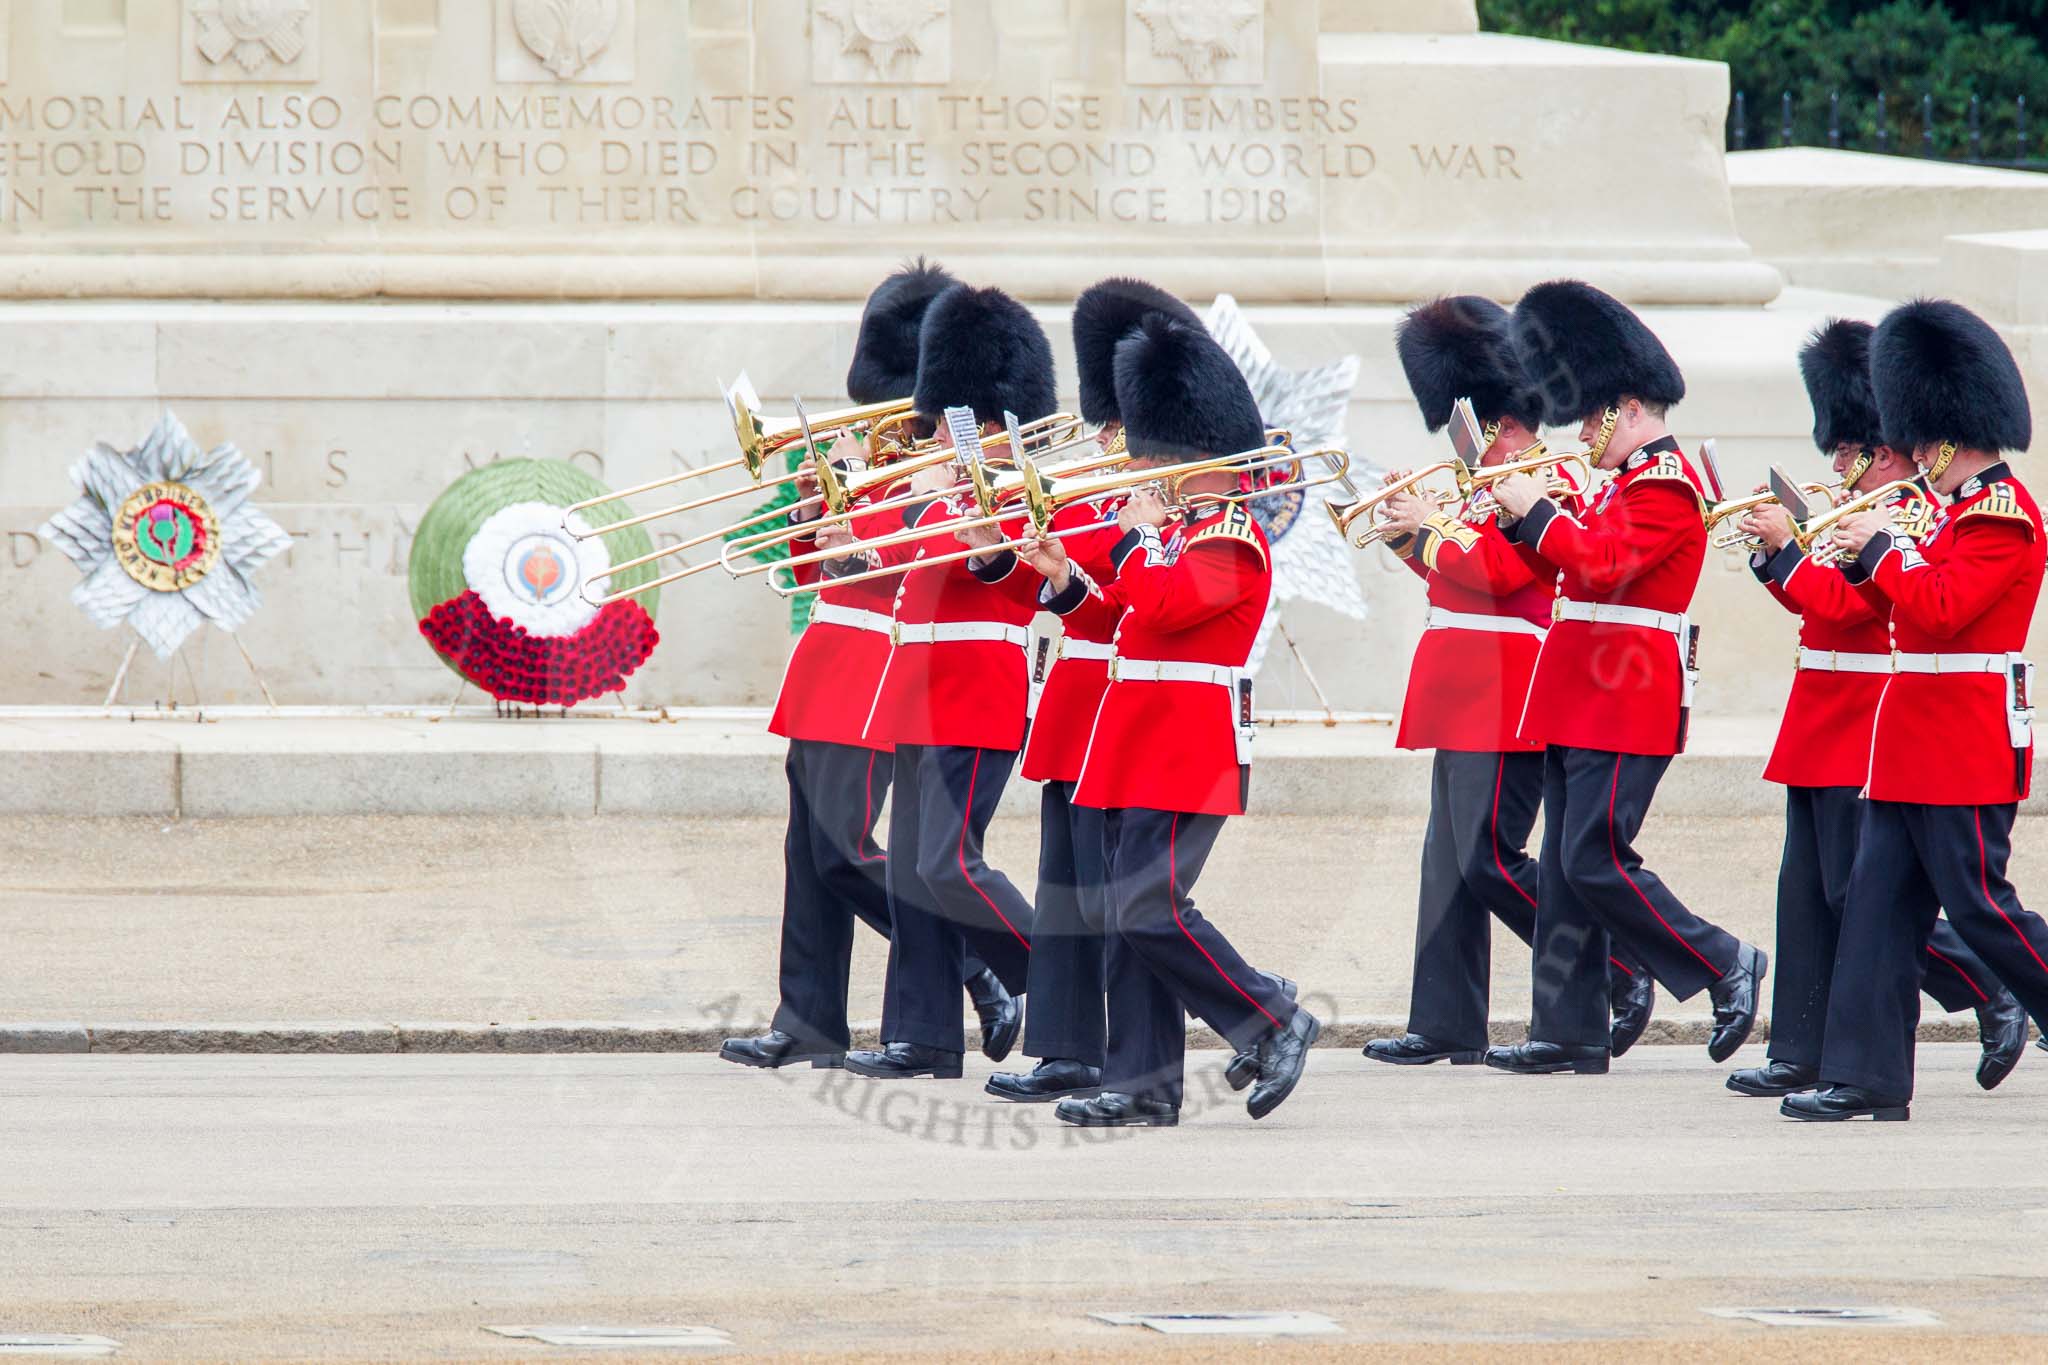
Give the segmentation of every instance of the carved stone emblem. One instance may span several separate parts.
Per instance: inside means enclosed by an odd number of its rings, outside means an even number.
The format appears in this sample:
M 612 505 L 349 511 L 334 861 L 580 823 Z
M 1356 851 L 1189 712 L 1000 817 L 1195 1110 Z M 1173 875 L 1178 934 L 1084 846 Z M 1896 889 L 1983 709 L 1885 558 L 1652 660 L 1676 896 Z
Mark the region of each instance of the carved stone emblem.
M 199 0 L 190 11 L 196 27 L 195 43 L 199 54 L 216 67 L 231 59 L 247 74 L 256 75 L 272 65 L 288 66 L 298 61 L 309 45 L 307 26 L 311 8 L 310 0 Z
M 823 81 L 857 80 L 873 83 L 941 83 L 949 77 L 950 0 L 815 0 L 813 11 L 814 77 Z
M 1254 57 L 1262 51 L 1262 35 L 1257 28 L 1263 18 L 1260 0 L 1135 0 L 1129 12 L 1142 29 L 1149 46 L 1148 55 L 1159 64 L 1176 63 L 1187 83 L 1214 84 L 1223 78 L 1225 68 L 1235 61 Z M 1138 54 L 1127 54 L 1127 67 L 1134 64 L 1128 59 Z
M 513 0 L 512 16 L 520 41 L 557 79 L 572 79 L 584 70 L 609 45 L 620 18 L 619 0 Z

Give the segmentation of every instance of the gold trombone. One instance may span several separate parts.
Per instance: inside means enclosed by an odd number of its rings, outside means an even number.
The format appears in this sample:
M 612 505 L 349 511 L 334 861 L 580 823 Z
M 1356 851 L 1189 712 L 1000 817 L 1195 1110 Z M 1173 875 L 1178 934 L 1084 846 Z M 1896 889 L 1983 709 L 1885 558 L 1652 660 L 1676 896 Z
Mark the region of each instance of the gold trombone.
M 1176 465 L 1049 478 L 1026 458 L 1016 474 L 1028 533 L 995 543 L 834 577 L 831 584 L 840 586 L 1017 550 L 1048 534 L 1053 514 L 1065 505 L 1149 485 L 1164 485 L 1168 506 L 1182 514 L 1206 504 L 1238 502 L 1336 481 L 1348 472 L 1348 453 L 1334 447 L 1299 456 L 1283 444 Z M 950 534 L 998 526 L 1019 519 L 1019 511 L 1015 508 L 965 520 L 951 520 L 780 562 L 773 566 L 744 566 L 734 575 L 829 561 L 904 546 Z M 1289 477 L 1248 491 L 1183 493 L 1183 485 L 1190 479 L 1211 473 L 1259 474 L 1285 469 Z M 1329 471 L 1313 477 L 1304 474 L 1306 459 L 1323 459 Z M 1050 533 L 1058 538 L 1100 528 L 1102 522 Z M 788 596 L 802 590 L 799 585 L 770 582 L 777 594 Z

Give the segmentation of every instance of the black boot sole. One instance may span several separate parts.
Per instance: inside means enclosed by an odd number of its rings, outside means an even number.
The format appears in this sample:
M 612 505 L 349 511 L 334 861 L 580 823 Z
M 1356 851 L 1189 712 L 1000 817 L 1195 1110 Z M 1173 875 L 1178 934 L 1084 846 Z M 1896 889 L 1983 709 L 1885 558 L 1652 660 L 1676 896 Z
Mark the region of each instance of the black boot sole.
M 881 1068 L 866 1067 L 849 1060 L 843 1063 L 844 1069 L 851 1073 L 874 1079 L 961 1079 L 963 1074 L 963 1065 L 957 1061 L 951 1064 L 911 1069 Z
M 1007 1028 L 992 1036 L 985 1031 L 981 1051 L 985 1058 L 993 1062 L 1000 1062 L 1006 1059 L 1014 1048 L 1021 1034 L 1021 1018 Z
M 2005 1060 L 1987 1073 L 1987 1062 L 1980 1062 L 1980 1066 L 1976 1074 L 1976 1083 L 1985 1091 L 1993 1090 L 2013 1073 L 2016 1068 L 2021 1054 L 2016 1053 L 2009 1059 Z
M 1174 1127 L 1178 1125 L 1179 1115 L 1177 1111 L 1167 1114 L 1137 1115 L 1117 1120 L 1075 1119 L 1063 1114 L 1056 1115 L 1060 1121 L 1075 1126 L 1095 1128 Z
M 1046 1103 L 1068 1098 L 1094 1098 L 1103 1092 L 1100 1084 L 1039 1093 L 1015 1092 L 1000 1088 L 992 1080 L 984 1084 L 985 1093 L 1003 1100 L 1019 1103 Z
M 1256 1080 L 1257 1072 L 1257 1059 L 1255 1053 L 1237 1053 L 1232 1056 L 1225 1069 L 1225 1079 L 1231 1090 L 1241 1092 Z
M 1781 1103 L 1780 1112 L 1782 1116 L 1804 1122 L 1838 1122 L 1867 1117 L 1877 1122 L 1908 1121 L 1910 1117 L 1910 1105 L 1886 1106 L 1846 1111 L 1837 1113 L 1815 1114 L 1789 1108 Z
M 1447 1061 L 1454 1066 L 1482 1064 L 1485 1054 L 1485 1050 L 1444 1052 L 1417 1056 L 1394 1056 L 1374 1051 L 1369 1046 L 1362 1049 L 1362 1055 L 1370 1059 L 1393 1065 L 1406 1066 L 1428 1065 L 1440 1061 Z
M 719 1054 L 722 1059 L 742 1065 L 762 1069 L 778 1069 L 807 1062 L 814 1069 L 841 1069 L 844 1064 L 844 1053 L 829 1053 L 821 1054 L 793 1053 L 774 1060 L 733 1051 L 722 1045 Z
M 1607 1075 L 1610 1068 L 1610 1058 L 1606 1056 L 1589 1058 L 1580 1058 L 1536 1065 L 1501 1065 L 1488 1060 L 1486 1065 L 1510 1074 L 1529 1075 L 1574 1074 L 1585 1075 Z
M 1729 1091 L 1746 1096 L 1762 1098 L 1782 1098 L 1789 1095 L 1808 1092 L 1818 1089 L 1820 1084 L 1818 1080 L 1798 1085 L 1783 1087 L 1757 1087 L 1739 1084 L 1734 1076 L 1726 1077 L 1725 1086 Z

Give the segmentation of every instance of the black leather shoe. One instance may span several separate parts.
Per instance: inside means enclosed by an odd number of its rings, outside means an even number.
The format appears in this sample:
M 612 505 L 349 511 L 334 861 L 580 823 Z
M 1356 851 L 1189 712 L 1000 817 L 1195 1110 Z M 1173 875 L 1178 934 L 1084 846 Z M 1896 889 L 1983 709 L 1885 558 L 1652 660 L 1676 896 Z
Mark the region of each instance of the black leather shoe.
M 2048 1033 L 2045 1033 L 2036 1039 L 2036 1047 L 2044 1051 L 2048 1051 Z
M 1259 1063 L 1258 1080 L 1248 1097 L 1247 1110 L 1254 1121 L 1267 1116 L 1291 1095 L 1301 1076 L 1309 1050 L 1320 1033 L 1320 1022 L 1305 1009 L 1297 1008 L 1286 1026 L 1276 1030 L 1263 1041 L 1258 1050 Z
M 1059 1100 L 1054 1115 L 1061 1121 L 1083 1127 L 1165 1127 L 1178 1126 L 1179 1109 L 1165 1103 L 1117 1092 L 1105 1092 L 1093 1098 L 1071 1098 Z
M 1727 1060 L 1747 1041 L 1754 1025 L 1760 997 L 1760 985 L 1768 970 L 1768 957 L 1763 951 L 1749 944 L 1740 944 L 1735 964 L 1726 975 L 1710 987 L 1714 1026 L 1708 1047 L 1710 1058 L 1717 1063 Z
M 1906 1121 L 1910 1118 L 1909 1100 L 1881 1098 L 1854 1086 L 1834 1085 L 1813 1092 L 1788 1096 L 1781 1101 L 1780 1114 L 1801 1121 L 1826 1122 L 1868 1117 L 1876 1121 Z
M 814 1068 L 841 1068 L 845 1054 L 843 1050 L 823 1050 L 802 1048 L 797 1037 L 772 1029 L 759 1037 L 725 1039 L 718 1054 L 726 1060 L 744 1065 L 763 1068 L 775 1068 L 807 1062 Z
M 1815 1089 L 1820 1084 L 1818 1068 L 1802 1067 L 1772 1058 L 1762 1067 L 1736 1070 L 1725 1079 L 1726 1088 L 1740 1094 L 1759 1097 L 1778 1097 Z
M 1258 1077 L 1258 1050 L 1254 1048 L 1235 1053 L 1226 1065 L 1225 1078 L 1233 1091 L 1242 1091 Z M 1297 1000 L 1298 987 L 1296 982 L 1272 973 L 1264 973 L 1267 978 L 1276 984 L 1277 989 L 1290 1001 Z
M 1019 1035 L 1022 1024 L 1022 1008 L 990 968 L 985 969 L 964 983 L 981 1023 L 983 1054 L 992 1061 L 1001 1061 L 1010 1053 Z
M 986 1092 L 997 1097 L 1018 1102 L 1045 1102 L 1070 1097 L 1093 1097 L 1101 1092 L 1101 1073 L 1099 1068 L 1068 1059 L 1044 1059 L 1029 1073 L 994 1073 L 985 1084 Z
M 1519 1045 L 1489 1048 L 1483 1060 L 1490 1067 L 1519 1074 L 1606 1074 L 1609 1069 L 1609 1051 L 1594 1045 L 1563 1045 L 1549 1042 L 1532 1041 Z
M 1485 1049 L 1465 1049 L 1414 1033 L 1407 1033 L 1397 1038 L 1371 1039 L 1362 1050 L 1365 1057 L 1397 1065 L 1424 1065 L 1445 1059 L 1454 1065 L 1477 1064 L 1484 1059 Z
M 2002 988 L 1991 1000 L 1977 1008 L 1982 1053 L 1976 1073 L 1977 1084 L 1987 1091 L 1993 1089 L 2014 1070 L 2025 1048 L 2028 1022 L 2026 1014 L 2012 994 Z
M 891 1042 L 880 1050 L 860 1050 L 847 1053 L 844 1060 L 844 1069 L 863 1076 L 885 1079 L 903 1079 L 929 1076 L 936 1079 L 959 1079 L 962 1075 L 962 1057 L 960 1053 L 901 1042 Z
M 1647 970 L 1639 967 L 1629 974 L 1611 966 L 1609 986 L 1611 1021 L 1609 1053 L 1611 1057 L 1620 1057 L 1639 1041 L 1651 1020 L 1655 1003 L 1655 982 Z

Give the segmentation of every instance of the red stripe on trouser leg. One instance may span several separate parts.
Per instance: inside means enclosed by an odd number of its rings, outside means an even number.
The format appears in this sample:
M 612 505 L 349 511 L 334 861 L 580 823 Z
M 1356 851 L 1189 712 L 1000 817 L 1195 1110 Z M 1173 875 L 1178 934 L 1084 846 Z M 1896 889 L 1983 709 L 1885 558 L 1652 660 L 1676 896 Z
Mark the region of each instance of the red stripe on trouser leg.
M 1170 826 L 1169 839 L 1169 897 L 1176 925 L 1187 939 L 1229 985 L 1276 1028 L 1280 1027 L 1279 1021 L 1267 1011 L 1222 968 L 1186 927 L 1180 913 L 1176 853 L 1178 818 L 1176 813 Z
M 2032 943 L 1991 895 L 1988 885 L 1988 864 L 1981 824 L 1981 808 L 1973 811 L 1980 861 L 1980 887 L 1987 902 L 2014 933 L 2044 973 L 2048 973 L 2048 964 L 2044 962 Z
M 864 789 L 864 813 L 862 829 L 857 834 L 855 843 L 856 857 L 863 862 L 882 860 L 887 855 L 878 846 L 872 854 L 866 851 L 872 844 L 872 832 L 874 828 L 873 793 L 873 775 L 876 752 L 870 749 Z
M 975 891 L 994 914 L 1028 952 L 1032 949 L 1029 939 L 1021 933 L 972 877 L 965 862 L 964 845 L 971 823 L 975 785 L 978 778 L 980 751 L 977 750 L 970 776 L 970 784 L 963 810 L 963 820 L 956 852 L 958 864 L 963 878 Z
M 1494 861 L 1501 876 L 1530 906 L 1533 911 L 1537 908 L 1537 901 L 1521 888 L 1518 882 L 1508 875 L 1501 858 L 1498 831 L 1498 811 L 1504 779 L 1505 752 L 1498 756 L 1495 792 L 1493 796 L 1489 834 Z
M 1609 961 L 1611 967 L 1619 971 L 1625 976 L 1633 977 L 1633 971 L 1628 965 L 1617 958 L 1610 956 Z
M 1610 839 L 1610 854 L 1616 869 L 1657 921 L 1699 962 L 1718 977 L 1726 975 L 1724 970 L 1717 968 L 1702 955 L 1669 924 L 1631 876 L 1627 872 L 1619 857 L 1615 823 L 1615 807 L 1618 794 L 1618 782 L 1622 756 L 1617 753 L 1610 793 L 1608 824 Z
M 1956 963 L 1929 945 L 1926 950 L 1929 955 L 1947 966 L 1983 1001 L 1988 1002 L 1989 997 L 1967 972 Z

